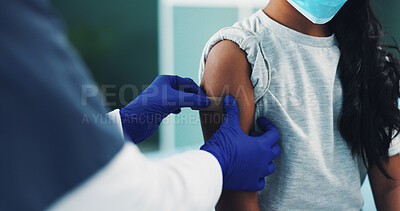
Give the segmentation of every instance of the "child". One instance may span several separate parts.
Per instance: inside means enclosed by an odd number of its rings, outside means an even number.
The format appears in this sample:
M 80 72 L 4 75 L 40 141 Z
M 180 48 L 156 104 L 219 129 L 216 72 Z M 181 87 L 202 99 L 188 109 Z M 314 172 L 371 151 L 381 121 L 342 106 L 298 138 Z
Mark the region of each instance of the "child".
M 259 193 L 224 191 L 216 210 L 322 210 L 361 210 L 363 203 L 360 188 L 368 172 L 378 209 L 400 210 L 400 138 L 394 138 L 400 126 L 400 113 L 398 108 L 400 71 L 398 60 L 381 44 L 382 28 L 372 11 L 369 0 L 295 0 L 271 0 L 267 7 L 229 28 L 221 29 L 206 45 L 200 67 L 201 86 L 209 96 L 222 96 L 230 94 L 241 100 L 240 120 L 242 129 L 246 134 L 252 130 L 254 119 L 264 115 L 276 125 L 281 135 L 280 143 L 283 153 L 275 160 L 276 172 L 266 179 L 266 188 Z M 205 141 L 218 129 L 220 122 L 202 122 Z M 205 116 L 223 114 L 202 112 L 201 116 L 204 121 Z M 270 163 L 270 169 L 275 167 Z

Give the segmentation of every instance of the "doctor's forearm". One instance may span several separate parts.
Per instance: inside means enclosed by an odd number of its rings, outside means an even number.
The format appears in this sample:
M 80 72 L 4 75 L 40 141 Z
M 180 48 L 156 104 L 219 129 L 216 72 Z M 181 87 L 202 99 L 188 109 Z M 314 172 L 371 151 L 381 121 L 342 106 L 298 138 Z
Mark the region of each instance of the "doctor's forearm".
M 159 206 L 161 202 L 168 202 L 168 204 L 175 204 L 175 206 L 170 208 L 171 210 L 183 208 L 181 210 L 211 210 L 216 204 L 220 196 L 222 189 L 222 173 L 220 165 L 216 158 L 207 152 L 203 151 L 194 151 L 178 155 L 158 161 L 152 161 L 142 158 L 142 162 L 150 165 L 144 164 L 143 170 L 149 171 L 148 175 L 142 171 L 143 177 L 148 179 L 153 178 L 152 182 L 148 184 L 154 188 L 145 187 L 150 190 L 160 190 L 161 186 L 163 191 L 154 191 L 152 199 L 159 203 L 149 204 L 148 210 L 153 210 L 151 206 L 155 205 L 154 210 L 156 210 L 160 207 L 164 210 L 169 210 L 168 206 Z M 118 109 L 108 113 L 109 118 L 113 121 L 123 136 L 122 128 L 119 111 Z M 174 202 L 180 202 L 176 205 Z
M 150 211 L 163 210 L 167 211 L 184 210 L 211 210 L 216 204 L 222 189 L 222 173 L 218 161 L 212 155 L 207 152 L 198 150 L 189 152 L 158 161 L 153 161 L 149 160 L 142 155 L 137 147 L 128 142 L 117 156 L 106 166 L 74 190 L 64 196 L 49 208 L 49 210 L 69 211 L 70 210 L 146 210 Z
M 177 155 L 157 162 L 159 172 L 159 176 L 158 180 L 165 190 L 166 194 L 160 197 L 169 199 L 168 202 L 173 200 L 179 202 L 178 210 L 212 210 L 220 197 L 222 190 L 222 173 L 220 165 L 216 158 L 209 153 L 201 150 L 197 151 L 192 151 Z

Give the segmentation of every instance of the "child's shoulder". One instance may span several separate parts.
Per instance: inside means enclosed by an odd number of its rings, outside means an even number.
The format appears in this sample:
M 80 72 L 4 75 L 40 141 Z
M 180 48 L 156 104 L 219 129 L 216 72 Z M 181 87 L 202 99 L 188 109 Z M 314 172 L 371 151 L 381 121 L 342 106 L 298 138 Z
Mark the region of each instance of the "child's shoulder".
M 243 30 L 251 32 L 253 34 L 259 34 L 263 32 L 266 29 L 262 22 L 260 18 L 262 12 L 261 10 L 242 20 L 235 23 L 232 27 L 233 28 L 239 28 Z
M 208 46 L 212 47 L 218 43 L 223 40 L 229 40 L 234 42 L 239 45 L 242 49 L 247 48 L 255 47 L 261 43 L 262 39 L 266 39 L 264 32 L 266 31 L 266 27 L 262 23 L 260 19 L 260 14 L 261 10 L 252 15 L 234 24 L 233 26 L 224 28 L 217 32 L 209 41 Z
M 262 47 L 262 43 L 267 37 L 263 34 L 264 28 L 257 13 L 241 21 L 236 23 L 231 27 L 223 28 L 218 32 L 209 40 L 204 49 L 200 64 L 199 75 L 200 81 L 203 76 L 207 60 L 211 51 L 214 47 L 218 46 L 211 57 L 215 57 L 215 61 L 220 61 L 222 56 L 226 56 L 227 60 L 222 63 L 226 64 L 230 63 L 235 64 L 239 61 L 231 61 L 237 59 L 246 63 L 250 64 L 251 72 L 251 80 L 254 87 L 254 99 L 258 101 L 266 91 L 269 85 L 270 71 L 269 63 Z M 233 41 L 231 42 L 221 42 L 223 41 Z M 246 54 L 243 54 L 239 51 L 242 51 Z M 239 57 L 243 55 L 245 57 Z

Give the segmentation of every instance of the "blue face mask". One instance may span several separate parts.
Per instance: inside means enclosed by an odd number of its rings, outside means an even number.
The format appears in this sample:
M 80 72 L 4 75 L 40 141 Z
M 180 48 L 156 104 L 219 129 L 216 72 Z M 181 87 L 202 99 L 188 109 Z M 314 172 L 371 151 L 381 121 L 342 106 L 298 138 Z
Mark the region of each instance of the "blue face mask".
M 348 0 L 287 0 L 292 6 L 308 19 L 315 24 L 324 24 L 328 22 L 333 19 L 333 18 L 339 11 L 347 1 Z

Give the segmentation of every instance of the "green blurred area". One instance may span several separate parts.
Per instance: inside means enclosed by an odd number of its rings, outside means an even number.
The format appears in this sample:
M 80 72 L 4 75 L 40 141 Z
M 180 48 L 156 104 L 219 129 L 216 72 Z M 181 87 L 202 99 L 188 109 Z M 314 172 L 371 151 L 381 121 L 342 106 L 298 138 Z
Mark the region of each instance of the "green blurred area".
M 199 85 L 198 76 L 198 71 L 201 57 L 204 47 L 209 39 L 222 28 L 228 27 L 238 20 L 238 8 L 215 8 L 175 7 L 173 11 L 174 15 L 173 25 L 174 23 L 174 70 L 176 74 L 186 77 L 193 78 Z M 182 110 L 181 114 L 175 117 L 175 147 L 178 148 L 194 146 L 194 148 L 199 148 L 204 142 L 200 122 L 199 113 L 191 110 Z M 197 28 L 193 29 L 193 24 L 194 22 Z M 183 133 L 178 131 L 187 131 Z
M 148 85 L 149 85 L 158 74 L 158 49 L 157 0 L 134 1 L 118 0 L 109 1 L 103 0 L 51 0 L 65 23 L 70 40 L 79 52 L 89 68 L 97 83 L 107 94 L 106 100 L 111 108 L 120 108 L 124 106 L 137 96 Z M 156 134 L 141 146 L 142 151 L 153 151 L 157 149 L 158 145 L 158 134 Z
M 394 44 L 393 40 L 391 38 L 392 35 L 395 40 L 400 43 L 400 1 L 398 0 L 373 0 L 373 4 L 372 4 L 378 16 L 382 23 L 384 31 L 386 36 L 385 39 L 388 44 Z

